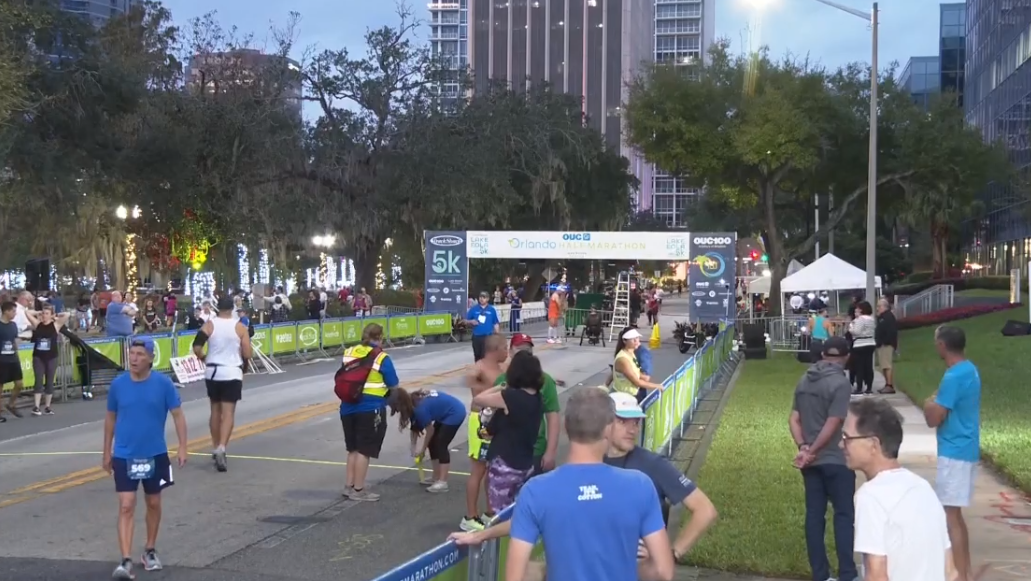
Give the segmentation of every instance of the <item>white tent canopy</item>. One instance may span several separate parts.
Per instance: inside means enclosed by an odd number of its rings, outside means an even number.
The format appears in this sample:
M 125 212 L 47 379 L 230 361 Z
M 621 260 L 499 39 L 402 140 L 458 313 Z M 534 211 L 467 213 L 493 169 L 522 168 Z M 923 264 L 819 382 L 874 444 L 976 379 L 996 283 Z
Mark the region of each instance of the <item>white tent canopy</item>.
M 826 254 L 799 271 L 784 278 L 781 282 L 781 293 L 798 293 L 812 291 L 837 291 L 865 289 L 866 285 L 866 272 L 831 254 Z M 875 279 L 875 285 L 876 289 L 881 289 L 881 279 L 878 275 Z
M 757 277 L 747 281 L 747 292 L 751 294 L 761 294 L 766 295 L 770 293 L 771 276 L 764 276 L 762 277 Z M 799 261 L 793 259 L 789 264 L 785 275 L 789 276 L 801 270 L 805 267 Z

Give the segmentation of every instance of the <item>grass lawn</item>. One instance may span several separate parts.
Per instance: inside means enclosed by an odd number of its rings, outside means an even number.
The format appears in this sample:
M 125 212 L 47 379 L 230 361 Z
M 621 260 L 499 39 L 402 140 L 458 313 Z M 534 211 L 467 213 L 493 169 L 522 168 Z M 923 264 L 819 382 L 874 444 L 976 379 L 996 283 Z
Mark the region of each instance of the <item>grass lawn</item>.
M 718 521 L 689 555 L 689 562 L 697 566 L 731 571 L 759 573 L 767 576 L 808 578 L 810 574 L 804 542 L 804 499 L 801 475 L 790 463 L 797 452 L 789 433 L 787 424 L 794 388 L 807 367 L 788 355 L 779 353 L 766 360 L 746 362 L 723 413 L 720 424 L 699 475 L 698 484 L 713 501 L 720 514 Z M 832 527 L 828 526 L 828 547 L 833 547 L 831 536 Z M 833 563 L 833 548 L 828 552 Z
M 809 578 L 809 570 L 804 541 L 804 499 L 800 474 L 790 463 L 796 452 L 787 427 L 793 390 L 805 367 L 793 358 L 780 353 L 764 361 L 747 361 L 725 407 L 720 424 L 699 475 L 698 484 L 711 498 L 720 512 L 720 518 L 689 556 L 689 562 L 696 566 L 777 577 Z M 1016 309 L 954 322 L 967 331 L 968 355 L 980 370 L 983 384 L 982 405 L 982 451 L 1026 491 L 1031 492 L 1031 392 L 1024 381 L 1031 375 L 1031 337 L 1004 338 L 999 331 L 1008 318 L 1026 318 L 1026 312 Z M 934 326 L 903 332 L 900 339 L 901 353 L 896 365 L 896 386 L 920 402 L 935 390 L 944 369 L 935 351 L 933 341 Z M 832 528 L 828 519 L 827 553 L 834 564 Z
M 1027 310 L 1018 308 L 951 323 L 964 329 L 967 334 L 967 356 L 978 366 L 982 381 L 982 454 L 1026 493 L 1031 494 L 1031 390 L 1026 383 L 1031 375 L 1031 337 L 1003 337 L 999 331 L 1008 319 L 1027 320 Z M 900 357 L 896 365 L 896 386 L 914 400 L 921 402 L 932 394 L 938 385 L 943 369 L 933 343 L 934 326 L 902 332 L 900 339 Z
M 1008 298 L 1010 294 L 1009 290 L 973 288 L 974 289 L 967 289 L 956 292 L 956 295 L 965 297 L 984 298 Z

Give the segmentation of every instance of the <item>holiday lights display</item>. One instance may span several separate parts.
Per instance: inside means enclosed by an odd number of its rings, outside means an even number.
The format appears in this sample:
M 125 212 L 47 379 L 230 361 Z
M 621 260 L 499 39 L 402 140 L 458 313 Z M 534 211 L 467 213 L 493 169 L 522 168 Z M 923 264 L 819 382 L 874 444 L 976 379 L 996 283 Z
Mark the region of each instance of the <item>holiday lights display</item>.
M 126 289 L 130 294 L 134 294 L 139 284 L 137 256 L 136 249 L 136 234 L 128 233 L 125 239 L 125 248 L 126 278 L 127 285 Z
M 238 264 L 240 285 L 241 291 L 250 292 L 251 288 L 251 274 L 248 253 L 248 248 L 242 244 L 238 244 L 237 248 L 238 252 Z
M 320 260 L 318 268 L 318 282 L 319 288 L 324 289 L 327 287 L 328 270 L 328 264 L 329 258 L 325 252 L 321 252 L 320 255 Z
M 271 270 L 269 261 L 268 252 L 266 249 L 259 249 L 258 278 L 258 282 L 261 284 L 269 284 L 271 279 Z
M 338 288 L 339 278 L 338 280 L 337 262 L 331 257 L 325 261 L 326 265 L 328 285 L 329 288 Z

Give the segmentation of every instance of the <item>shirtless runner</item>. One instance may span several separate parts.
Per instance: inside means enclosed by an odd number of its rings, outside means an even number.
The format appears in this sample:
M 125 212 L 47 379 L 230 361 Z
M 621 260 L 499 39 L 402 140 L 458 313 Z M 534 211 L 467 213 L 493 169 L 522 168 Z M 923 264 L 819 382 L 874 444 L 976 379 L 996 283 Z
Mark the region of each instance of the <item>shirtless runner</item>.
M 460 528 L 465 531 L 483 530 L 484 524 L 478 509 L 478 499 L 484 486 L 487 470 L 486 457 L 489 441 L 484 439 L 485 434 L 481 433 L 480 414 L 481 409 L 477 406 L 471 406 L 468 428 L 469 456 L 471 460 L 471 470 L 467 482 L 466 493 L 467 513 L 460 523 Z M 502 364 L 507 360 L 508 352 L 505 337 L 498 335 L 493 335 L 486 338 L 484 358 L 474 364 L 472 371 L 465 378 L 473 397 L 484 391 L 493 387 L 497 379 L 503 372 Z

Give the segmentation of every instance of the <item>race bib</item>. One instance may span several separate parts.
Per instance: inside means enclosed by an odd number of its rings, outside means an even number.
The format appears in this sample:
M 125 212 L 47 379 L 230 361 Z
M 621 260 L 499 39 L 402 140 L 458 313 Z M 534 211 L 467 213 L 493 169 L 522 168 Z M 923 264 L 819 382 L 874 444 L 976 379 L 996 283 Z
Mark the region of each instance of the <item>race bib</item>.
M 486 316 L 482 314 L 480 315 L 479 315 L 477 319 L 480 324 L 484 324 L 486 321 Z
M 127 466 L 128 476 L 131 480 L 146 480 L 154 477 L 155 471 L 155 462 L 153 458 L 148 459 L 134 459 L 129 462 Z
M 12 355 L 16 354 L 13 342 L 9 341 L 4 341 L 0 349 L 0 354 L 5 355 Z
M 51 342 L 49 338 L 43 338 L 38 340 L 36 347 L 37 350 L 42 351 L 51 351 Z

